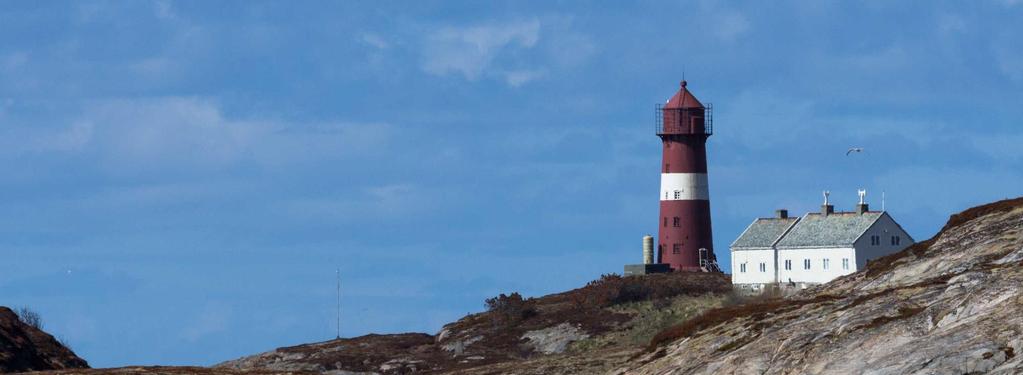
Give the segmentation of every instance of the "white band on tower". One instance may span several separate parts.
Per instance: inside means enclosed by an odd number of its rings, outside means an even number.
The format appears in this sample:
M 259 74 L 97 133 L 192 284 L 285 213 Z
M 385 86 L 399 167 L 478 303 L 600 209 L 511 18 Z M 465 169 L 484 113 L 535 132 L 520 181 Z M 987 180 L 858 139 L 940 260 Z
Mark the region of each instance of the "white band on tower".
M 660 200 L 709 200 L 709 188 L 707 174 L 703 173 L 661 173 L 661 187 Z

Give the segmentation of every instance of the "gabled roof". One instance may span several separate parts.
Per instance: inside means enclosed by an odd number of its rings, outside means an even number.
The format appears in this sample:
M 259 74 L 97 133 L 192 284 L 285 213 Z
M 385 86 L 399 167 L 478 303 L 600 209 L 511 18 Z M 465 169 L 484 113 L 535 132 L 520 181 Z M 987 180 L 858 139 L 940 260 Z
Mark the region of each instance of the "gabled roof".
M 736 249 L 770 248 L 800 219 L 793 217 L 791 218 L 758 218 L 732 243 L 731 248 Z
M 873 211 L 860 214 L 853 212 L 839 212 L 826 215 L 819 213 L 808 213 L 776 244 L 777 248 L 833 247 L 840 246 L 852 246 L 885 212 Z

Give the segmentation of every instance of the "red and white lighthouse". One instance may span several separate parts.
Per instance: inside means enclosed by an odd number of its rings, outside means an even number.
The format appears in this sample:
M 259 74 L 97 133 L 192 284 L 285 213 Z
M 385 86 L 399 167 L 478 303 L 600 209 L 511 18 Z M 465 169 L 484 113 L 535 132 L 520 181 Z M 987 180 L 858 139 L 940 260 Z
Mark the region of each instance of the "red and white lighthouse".
M 679 90 L 664 106 L 658 105 L 656 113 L 656 132 L 662 141 L 662 155 L 660 193 L 660 214 L 658 222 L 658 263 L 667 263 L 674 271 L 718 271 L 713 248 L 707 170 L 706 141 L 713 132 L 711 107 L 702 105 L 687 89 L 684 79 Z

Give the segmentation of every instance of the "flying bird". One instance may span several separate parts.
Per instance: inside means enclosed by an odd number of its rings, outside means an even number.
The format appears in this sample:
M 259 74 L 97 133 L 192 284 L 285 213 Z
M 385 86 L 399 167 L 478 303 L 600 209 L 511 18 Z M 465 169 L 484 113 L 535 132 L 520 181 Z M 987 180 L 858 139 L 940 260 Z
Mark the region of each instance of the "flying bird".
M 854 152 L 863 152 L 863 148 L 855 147 L 853 148 L 849 148 L 847 152 L 846 151 L 846 156 L 847 156 Z

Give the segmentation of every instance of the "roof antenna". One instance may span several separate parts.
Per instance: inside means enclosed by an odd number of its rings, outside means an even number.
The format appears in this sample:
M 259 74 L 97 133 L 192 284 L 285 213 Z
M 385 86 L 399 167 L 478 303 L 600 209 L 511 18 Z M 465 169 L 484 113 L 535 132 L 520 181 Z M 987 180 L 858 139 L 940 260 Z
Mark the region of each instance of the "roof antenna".
M 341 289 L 340 270 L 338 267 L 336 270 L 337 292 L 337 317 L 336 315 L 337 322 L 337 326 L 336 339 L 340 340 L 341 316 Z

